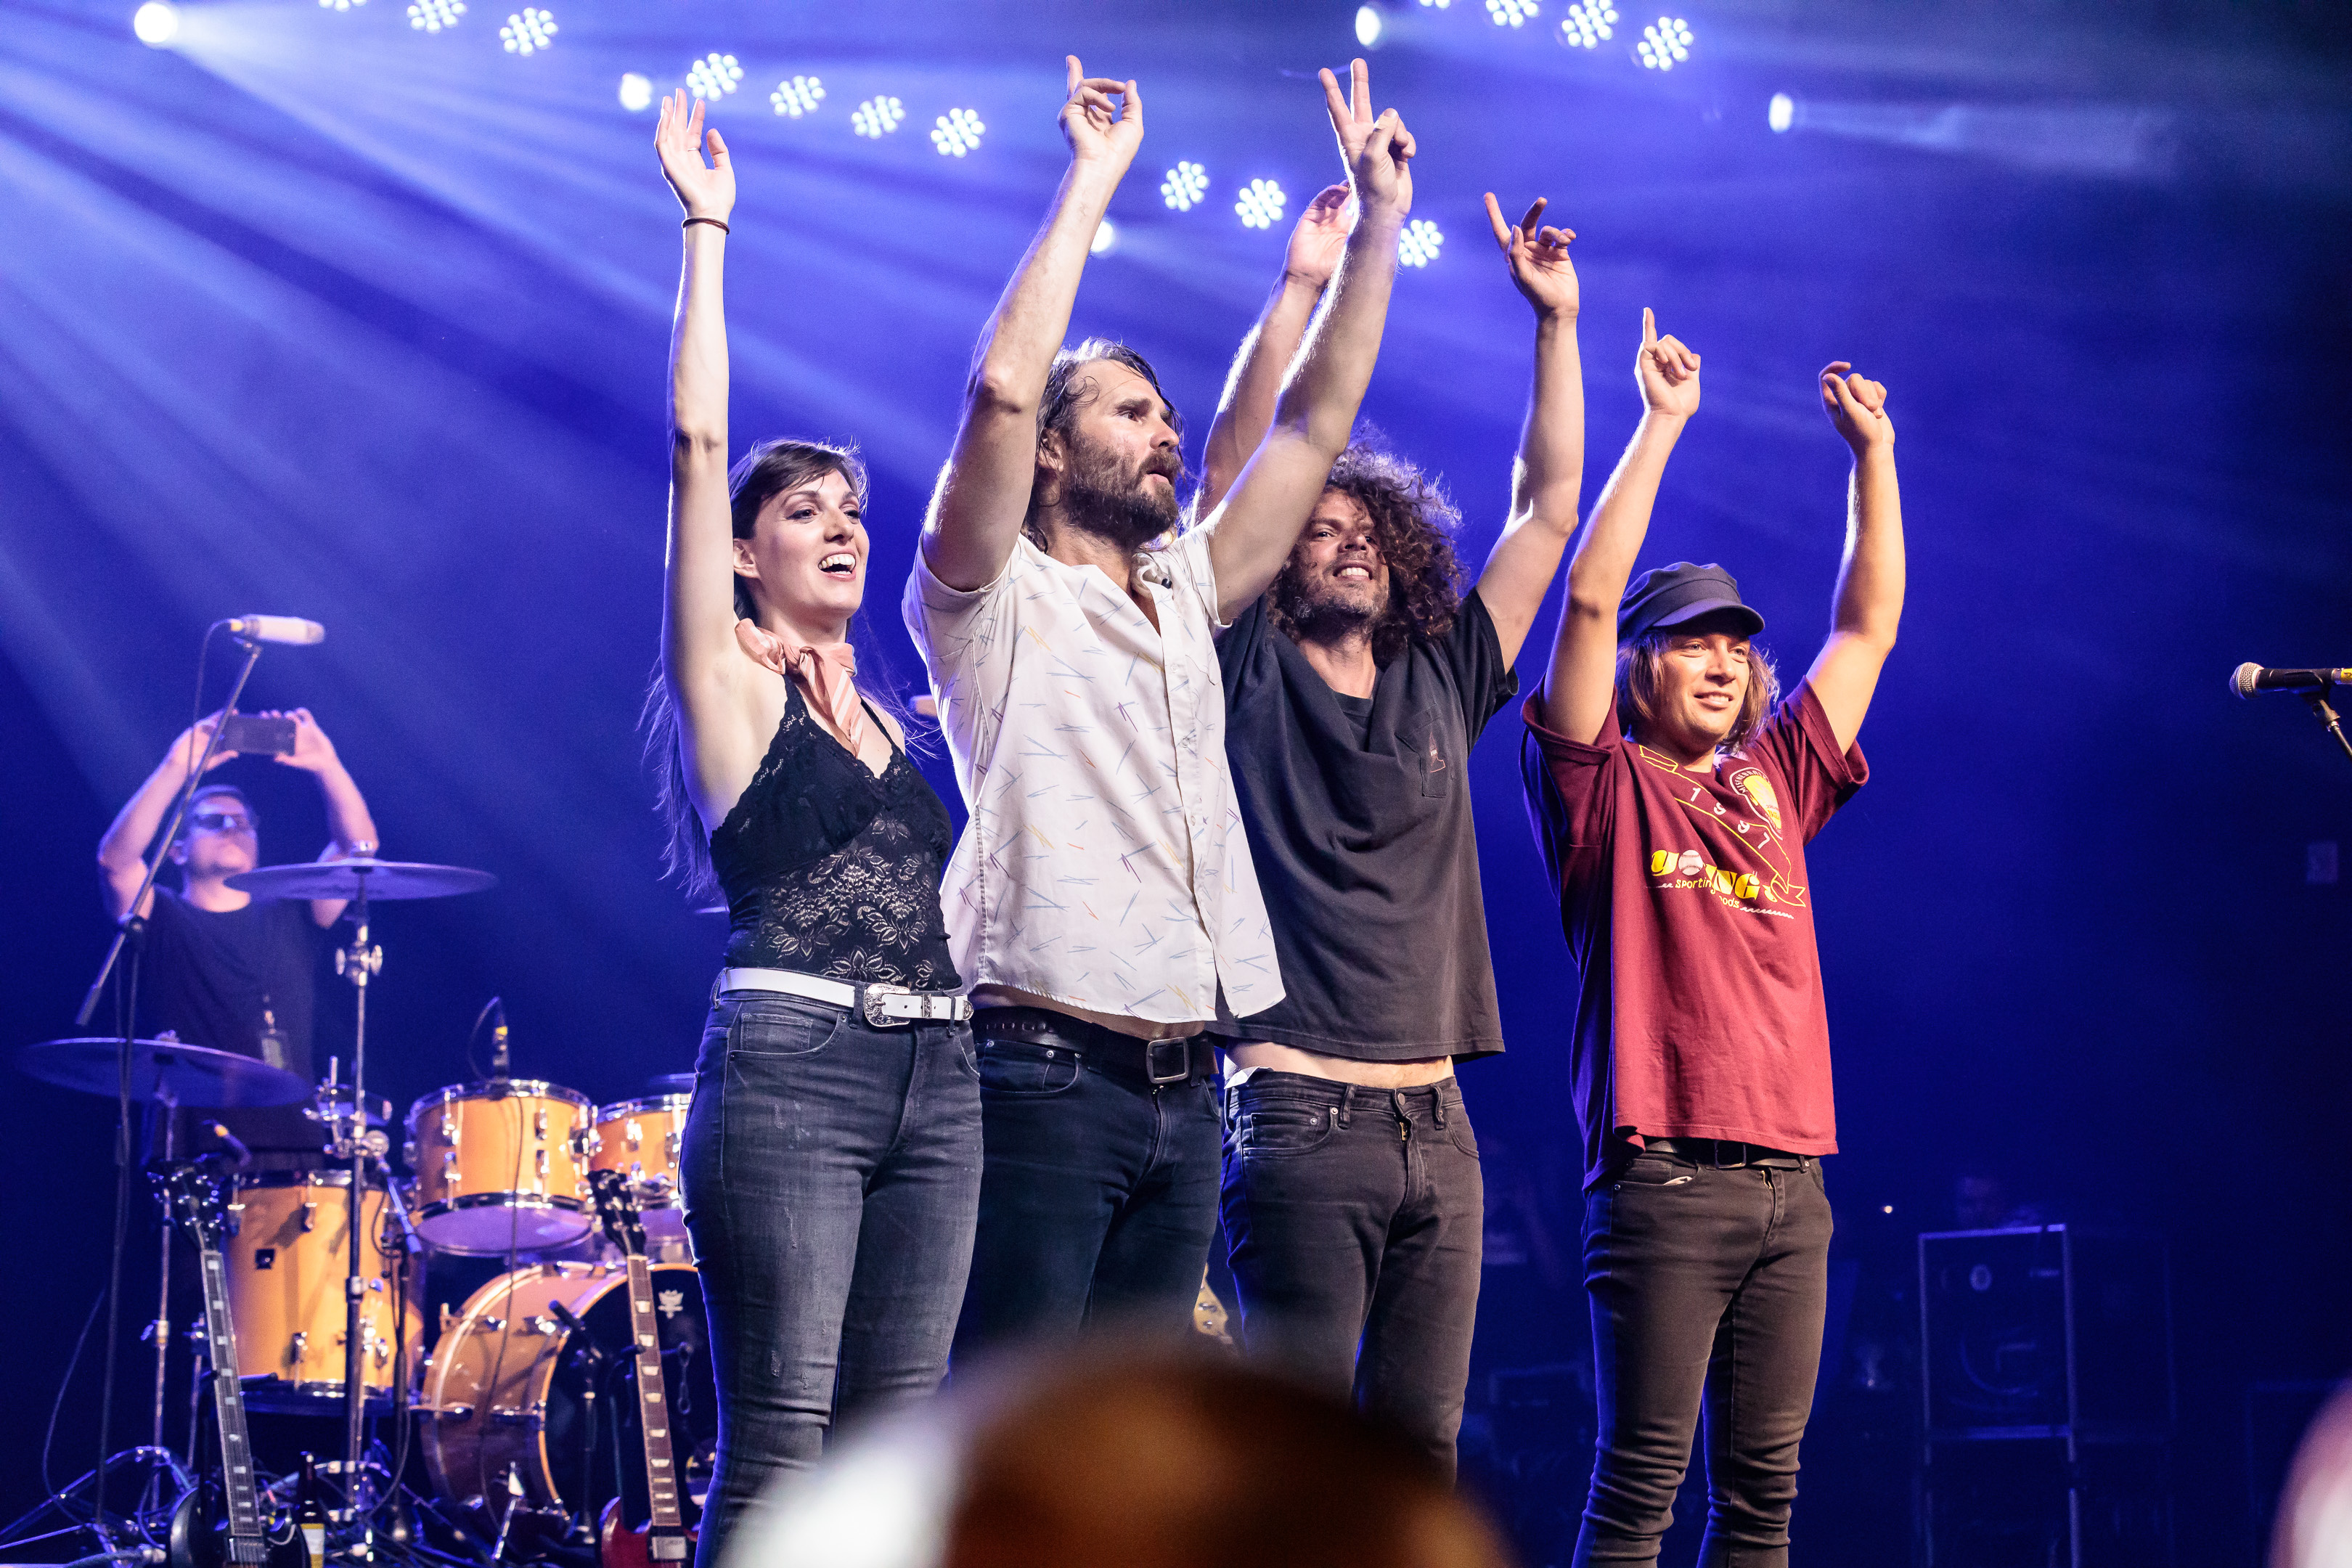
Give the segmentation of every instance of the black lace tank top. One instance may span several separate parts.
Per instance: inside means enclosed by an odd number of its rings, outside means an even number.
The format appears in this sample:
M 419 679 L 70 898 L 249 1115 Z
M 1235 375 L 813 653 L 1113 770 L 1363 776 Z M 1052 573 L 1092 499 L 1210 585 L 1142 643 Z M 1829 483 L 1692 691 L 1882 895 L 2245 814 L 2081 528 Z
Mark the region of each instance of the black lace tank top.
M 784 969 L 843 981 L 894 984 L 929 991 L 956 991 L 962 985 L 950 956 L 938 891 L 952 840 L 950 817 L 935 793 L 898 747 L 878 776 L 813 719 L 795 683 L 789 680 L 787 710 L 756 775 L 709 840 L 713 865 L 730 905 L 731 929 L 723 961 L 728 966 Z

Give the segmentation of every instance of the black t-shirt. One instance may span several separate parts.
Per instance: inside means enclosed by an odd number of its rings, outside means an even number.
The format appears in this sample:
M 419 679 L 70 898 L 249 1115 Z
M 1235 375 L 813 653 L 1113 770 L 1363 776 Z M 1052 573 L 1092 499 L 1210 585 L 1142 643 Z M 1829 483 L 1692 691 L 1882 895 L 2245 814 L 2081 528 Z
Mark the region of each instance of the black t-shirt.
M 141 964 L 138 1027 L 147 1037 L 171 1030 L 184 1043 L 255 1057 L 314 1081 L 312 1043 L 318 959 L 324 940 L 307 900 L 256 899 L 240 910 L 213 911 L 198 909 L 167 888 L 155 891 Z M 319 1127 L 296 1106 L 201 1110 L 197 1120 L 222 1121 L 251 1148 L 280 1150 L 317 1149 L 323 1142 Z M 266 1040 L 266 1014 L 275 1021 L 278 1040 Z
M 1274 934 L 1286 995 L 1275 1007 L 1219 1026 L 1236 1038 L 1271 1041 L 1351 1059 L 1376 1061 L 1492 1054 L 1503 1048 L 1485 922 L 1466 762 L 1482 727 L 1517 690 L 1487 612 L 1475 591 L 1465 597 L 1444 639 L 1416 638 L 1379 673 L 1370 700 L 1348 699 L 1333 691 L 1295 643 L 1270 622 L 1264 598 L 1242 612 L 1219 640 L 1231 771 Z

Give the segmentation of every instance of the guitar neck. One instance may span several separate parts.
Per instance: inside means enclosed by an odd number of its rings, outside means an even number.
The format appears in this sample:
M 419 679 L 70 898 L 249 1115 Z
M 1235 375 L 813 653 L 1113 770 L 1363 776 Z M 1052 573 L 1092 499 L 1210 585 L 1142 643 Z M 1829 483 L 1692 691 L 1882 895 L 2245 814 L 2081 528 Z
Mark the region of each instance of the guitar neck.
M 203 1284 L 206 1333 L 214 1373 L 212 1381 L 220 1439 L 231 1563 L 259 1564 L 268 1554 L 264 1526 L 258 1506 L 224 1258 L 217 1246 L 200 1242 L 200 1275 Z
M 650 1510 L 650 1528 L 656 1532 L 681 1532 L 683 1527 L 670 1434 L 650 1265 L 640 1252 L 633 1248 L 627 1258 L 633 1342 Z

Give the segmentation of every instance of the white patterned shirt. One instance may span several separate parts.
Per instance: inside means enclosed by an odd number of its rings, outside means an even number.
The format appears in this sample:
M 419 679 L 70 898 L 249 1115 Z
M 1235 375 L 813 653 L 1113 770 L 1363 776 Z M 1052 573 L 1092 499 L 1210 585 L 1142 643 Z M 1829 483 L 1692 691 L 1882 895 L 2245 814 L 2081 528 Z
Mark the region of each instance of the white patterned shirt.
M 902 605 L 907 625 L 925 662 L 970 818 L 944 876 L 941 898 L 954 964 L 968 984 L 1006 986 L 1088 1012 L 1171 1025 L 1216 1019 L 1220 984 L 1231 1016 L 1245 1016 L 1278 1003 L 1283 994 L 1271 933 L 1226 764 L 1223 691 L 1213 634 L 1222 625 L 1206 531 L 1138 557 L 1135 579 L 1153 598 L 1159 628 L 1103 570 L 1058 563 L 1023 536 L 995 582 L 969 593 L 946 586 L 919 555 Z

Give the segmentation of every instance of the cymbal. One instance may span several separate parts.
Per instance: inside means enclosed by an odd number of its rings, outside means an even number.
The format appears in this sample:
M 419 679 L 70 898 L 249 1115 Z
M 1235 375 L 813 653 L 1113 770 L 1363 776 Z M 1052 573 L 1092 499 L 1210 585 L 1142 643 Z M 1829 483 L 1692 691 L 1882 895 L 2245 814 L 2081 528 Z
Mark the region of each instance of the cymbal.
M 370 900 L 426 899 L 474 892 L 497 885 L 497 878 L 490 873 L 460 867 L 353 858 L 341 860 L 268 866 L 226 879 L 227 887 L 268 897 L 349 900 L 364 894 Z
M 690 1094 L 694 1091 L 697 1075 L 691 1072 L 654 1075 L 647 1079 L 646 1088 L 659 1094 Z
M 730 905 L 723 903 L 698 907 L 692 911 L 698 915 L 726 916 L 731 912 Z
M 166 1097 L 182 1105 L 202 1108 L 286 1105 L 307 1100 L 312 1089 L 301 1077 L 254 1058 L 167 1039 L 135 1039 L 131 1042 L 131 1094 L 135 1100 Z M 68 1037 L 20 1047 L 14 1055 L 16 1067 L 39 1080 L 85 1092 L 111 1096 L 117 1092 L 120 1037 Z

